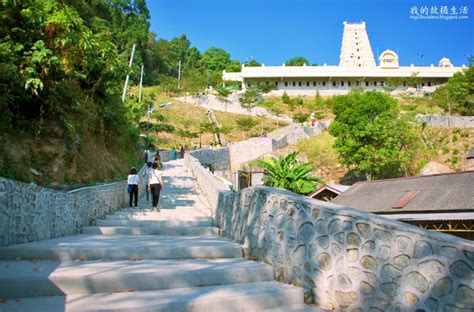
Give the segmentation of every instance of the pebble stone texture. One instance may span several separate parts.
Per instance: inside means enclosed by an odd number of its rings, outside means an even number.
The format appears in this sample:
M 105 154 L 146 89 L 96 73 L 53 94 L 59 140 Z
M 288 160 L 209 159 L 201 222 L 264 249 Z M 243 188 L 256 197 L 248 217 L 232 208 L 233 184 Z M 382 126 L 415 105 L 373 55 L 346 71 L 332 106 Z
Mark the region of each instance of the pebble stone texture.
M 0 246 L 5 246 L 71 235 L 79 234 L 83 226 L 94 225 L 95 220 L 113 212 L 128 205 L 127 181 L 123 181 L 94 187 L 89 187 L 67 192 L 57 191 L 31 184 L 24 183 L 0 177 Z M 142 179 L 139 188 L 139 195 L 145 192 L 144 179 Z
M 325 308 L 337 311 L 474 311 L 474 242 L 444 234 L 426 231 L 414 226 L 397 222 L 353 209 L 311 199 L 282 190 L 266 187 L 250 187 L 238 193 L 220 192 L 214 223 L 221 228 L 222 234 L 244 245 L 246 257 L 273 265 L 278 280 L 305 288 L 305 302 L 314 302 Z

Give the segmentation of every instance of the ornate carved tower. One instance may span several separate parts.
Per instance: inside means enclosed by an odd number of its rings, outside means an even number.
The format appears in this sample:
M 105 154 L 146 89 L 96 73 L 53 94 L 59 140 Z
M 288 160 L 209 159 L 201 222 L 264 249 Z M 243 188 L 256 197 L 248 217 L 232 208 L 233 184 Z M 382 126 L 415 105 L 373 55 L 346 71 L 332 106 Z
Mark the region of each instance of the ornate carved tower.
M 352 23 L 344 22 L 344 29 L 342 41 L 339 66 L 350 67 L 376 67 L 375 61 L 366 29 L 365 22 L 359 23 Z

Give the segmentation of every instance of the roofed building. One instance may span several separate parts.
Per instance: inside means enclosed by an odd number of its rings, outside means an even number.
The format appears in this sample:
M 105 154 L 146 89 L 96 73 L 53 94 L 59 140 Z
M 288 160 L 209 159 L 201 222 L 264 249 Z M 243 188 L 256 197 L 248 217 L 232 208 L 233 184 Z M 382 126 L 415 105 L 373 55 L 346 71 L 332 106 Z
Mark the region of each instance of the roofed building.
M 388 49 L 381 53 L 378 59 L 380 65 L 377 66 L 366 29 L 366 23 L 352 23 L 344 22 L 344 28 L 341 47 L 339 66 L 329 66 L 325 64 L 321 66 L 285 66 L 273 66 L 247 67 L 243 64 L 241 72 L 223 72 L 223 81 L 240 81 L 244 90 L 259 83 L 275 85 L 276 90 L 272 91 L 272 95 L 281 95 L 285 92 L 290 95 L 314 95 L 316 91 L 323 95 L 329 95 L 346 94 L 356 87 L 366 90 L 375 90 L 382 91 L 388 88 L 395 93 L 403 92 L 428 93 L 433 92 L 436 87 L 446 83 L 448 78 L 467 67 L 455 67 L 448 58 L 442 57 L 436 67 L 433 63 L 429 66 L 399 66 L 399 60 L 398 53 Z
M 307 196 L 311 198 L 326 201 L 330 201 L 351 187 L 350 185 L 346 185 L 330 183 L 331 184 L 326 184 L 317 190 Z
M 333 200 L 332 203 L 351 207 L 392 219 L 416 225 L 431 230 L 449 233 L 469 239 L 474 239 L 474 171 L 464 171 L 466 172 L 433 175 L 362 182 L 357 183 Z

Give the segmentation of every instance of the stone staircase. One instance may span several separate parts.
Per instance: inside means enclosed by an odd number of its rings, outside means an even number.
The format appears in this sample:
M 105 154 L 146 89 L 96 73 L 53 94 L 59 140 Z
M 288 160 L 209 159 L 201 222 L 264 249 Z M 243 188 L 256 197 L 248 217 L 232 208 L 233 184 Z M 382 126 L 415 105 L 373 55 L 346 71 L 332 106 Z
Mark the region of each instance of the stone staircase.
M 124 209 L 97 222 L 96 226 L 85 227 L 81 235 L 65 237 L 5 247 L 0 248 L 0 311 L 213 311 L 323 311 L 303 304 L 303 289 L 274 281 L 273 267 L 264 264 L 243 259 L 241 245 L 218 236 L 218 229 L 212 226 L 212 219 L 206 203 L 196 189 L 194 179 L 181 160 L 165 163 L 164 174 L 165 188 L 160 199 L 161 213 L 150 211 L 150 203 L 141 198 L 138 209 Z

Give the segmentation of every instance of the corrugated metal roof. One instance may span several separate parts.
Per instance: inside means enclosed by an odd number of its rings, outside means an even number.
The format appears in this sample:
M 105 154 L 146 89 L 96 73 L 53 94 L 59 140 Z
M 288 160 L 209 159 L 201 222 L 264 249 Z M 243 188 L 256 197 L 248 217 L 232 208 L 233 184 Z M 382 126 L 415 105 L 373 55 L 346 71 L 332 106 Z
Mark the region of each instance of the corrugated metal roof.
M 393 220 L 404 221 L 435 221 L 458 220 L 474 220 L 474 212 L 467 212 L 465 213 L 425 213 L 419 214 L 421 213 L 413 214 L 389 214 L 387 215 L 383 214 L 379 215 Z
M 381 180 L 369 182 L 360 182 L 355 184 L 349 189 L 332 200 L 333 203 L 359 209 L 367 212 L 376 213 L 393 212 L 392 205 L 402 198 L 407 192 L 418 191 L 417 195 L 403 207 L 403 212 L 412 211 L 463 211 L 474 210 L 474 171 L 466 171 L 466 172 L 394 179 Z

